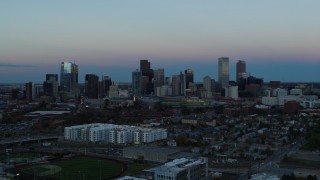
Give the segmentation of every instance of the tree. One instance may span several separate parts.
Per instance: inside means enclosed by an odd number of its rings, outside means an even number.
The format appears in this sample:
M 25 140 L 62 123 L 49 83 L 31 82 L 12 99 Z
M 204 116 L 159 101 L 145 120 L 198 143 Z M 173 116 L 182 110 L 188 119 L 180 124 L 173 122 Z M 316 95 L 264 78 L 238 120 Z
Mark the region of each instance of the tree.
M 220 105 L 216 107 L 215 110 L 217 114 L 223 114 L 224 110 L 224 106 L 222 105 Z
M 193 131 L 195 130 L 195 126 L 193 125 L 192 124 L 190 128 L 192 132 Z
M 190 110 L 186 107 L 184 105 L 181 109 L 181 114 L 184 115 L 189 115 L 190 114 Z
M 312 175 L 308 175 L 307 178 L 307 180 L 313 180 L 313 176 Z
M 285 154 L 283 160 L 283 161 L 287 162 L 285 161 L 288 161 L 288 156 L 289 155 Z
M 177 135 L 176 141 L 178 146 L 182 146 L 187 145 L 188 141 L 188 139 L 187 135 L 183 134 L 178 136 Z

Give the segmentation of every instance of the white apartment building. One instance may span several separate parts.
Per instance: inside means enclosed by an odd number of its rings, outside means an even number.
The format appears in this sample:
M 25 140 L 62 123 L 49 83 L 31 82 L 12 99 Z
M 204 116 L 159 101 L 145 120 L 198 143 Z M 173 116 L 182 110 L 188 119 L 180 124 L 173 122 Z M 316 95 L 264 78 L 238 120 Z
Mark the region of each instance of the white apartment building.
M 64 138 L 67 139 L 72 139 L 74 141 L 81 141 L 86 140 L 90 133 L 88 135 L 87 130 L 93 127 L 97 127 L 101 125 L 99 123 L 95 123 L 93 124 L 78 125 L 70 127 L 65 127 L 64 132 Z
M 302 102 L 305 100 L 304 96 L 299 96 L 289 95 L 285 95 L 287 96 L 270 97 L 262 97 L 262 104 L 264 105 L 273 106 L 277 105 L 280 106 L 284 106 L 285 103 L 289 101 L 293 101 Z
M 276 88 L 278 89 L 274 89 L 272 93 L 273 93 L 273 96 L 279 97 L 280 96 L 284 96 L 288 95 L 288 91 L 286 89 Z
M 303 94 L 302 89 L 291 89 L 290 91 L 290 95 L 302 95 Z
M 167 138 L 167 130 L 159 128 L 146 128 L 134 126 L 123 125 L 107 124 L 103 124 L 97 123 L 95 124 L 89 124 L 73 126 L 69 127 L 65 127 L 64 132 L 64 137 L 66 140 L 75 141 L 93 142 L 94 143 L 101 142 L 117 144 L 129 144 L 133 143 L 137 144 L 154 142 L 155 141 L 165 139 Z

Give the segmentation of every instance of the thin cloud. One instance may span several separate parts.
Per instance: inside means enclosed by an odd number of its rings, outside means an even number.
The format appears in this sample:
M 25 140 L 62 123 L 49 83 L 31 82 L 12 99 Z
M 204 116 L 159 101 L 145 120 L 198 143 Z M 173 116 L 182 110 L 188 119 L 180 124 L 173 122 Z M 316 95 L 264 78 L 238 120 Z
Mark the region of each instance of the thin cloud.
M 4 67 L 13 68 L 18 67 L 29 68 L 36 67 L 38 66 L 31 65 L 17 64 L 0 64 L 0 67 Z

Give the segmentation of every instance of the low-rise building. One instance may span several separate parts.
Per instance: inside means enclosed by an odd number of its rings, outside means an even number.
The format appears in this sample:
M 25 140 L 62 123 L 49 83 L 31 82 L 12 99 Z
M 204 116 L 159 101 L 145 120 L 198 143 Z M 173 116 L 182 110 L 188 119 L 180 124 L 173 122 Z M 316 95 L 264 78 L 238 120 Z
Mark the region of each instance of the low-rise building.
M 179 153 L 180 151 L 179 149 L 171 147 L 167 147 L 149 146 L 130 146 L 132 147 L 127 147 L 123 149 L 123 157 L 131 159 L 142 160 L 146 161 L 159 162 L 163 163 L 168 161 L 169 160 L 169 156 Z
M 163 165 L 153 168 L 154 175 L 154 179 L 157 180 L 178 180 L 182 179 L 187 180 L 203 180 L 208 179 L 208 159 L 204 157 L 199 157 L 201 158 L 190 159 L 184 158 L 176 159 Z

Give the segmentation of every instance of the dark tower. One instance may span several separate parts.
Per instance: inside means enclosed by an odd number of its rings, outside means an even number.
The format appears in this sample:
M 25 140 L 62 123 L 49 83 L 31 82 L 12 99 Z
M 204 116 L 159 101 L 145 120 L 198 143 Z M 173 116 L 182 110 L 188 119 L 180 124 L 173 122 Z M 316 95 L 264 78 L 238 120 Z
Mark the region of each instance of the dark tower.
M 141 92 L 142 91 L 144 95 L 145 94 L 149 95 L 154 93 L 154 86 L 153 82 L 154 74 L 153 70 L 151 68 L 150 62 L 147 60 L 140 60 L 140 70 L 142 78 L 143 81 L 146 81 L 141 83 L 144 84 L 146 84 L 145 88 L 141 88 Z M 145 77 L 145 78 L 142 77 L 146 76 Z
M 239 60 L 236 65 L 236 81 L 238 82 L 240 79 L 240 75 L 241 73 L 245 73 L 246 71 L 246 62 L 242 60 Z
M 26 100 L 28 101 L 32 101 L 32 93 L 33 91 L 32 86 L 33 88 L 32 82 L 29 82 L 25 84 L 25 92 Z
M 85 95 L 90 98 L 95 99 L 99 98 L 98 97 L 98 79 L 99 79 L 97 75 L 91 74 L 87 74 L 85 77 Z

